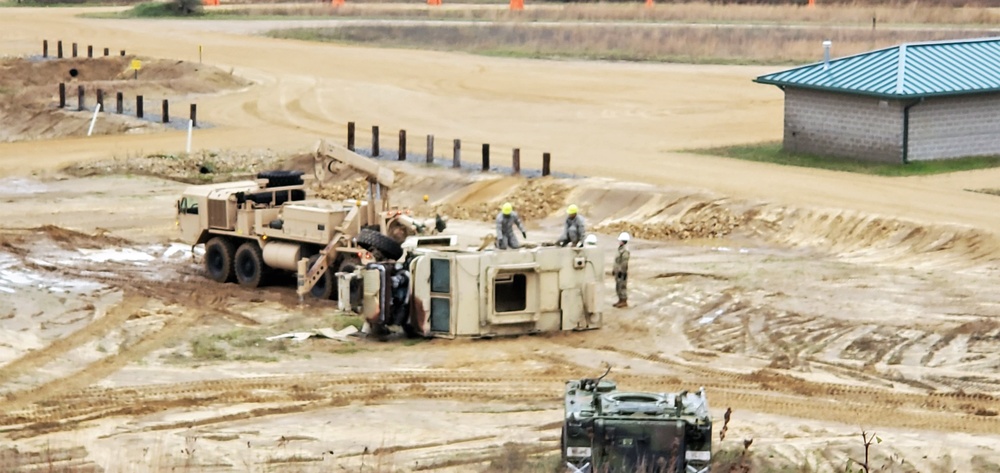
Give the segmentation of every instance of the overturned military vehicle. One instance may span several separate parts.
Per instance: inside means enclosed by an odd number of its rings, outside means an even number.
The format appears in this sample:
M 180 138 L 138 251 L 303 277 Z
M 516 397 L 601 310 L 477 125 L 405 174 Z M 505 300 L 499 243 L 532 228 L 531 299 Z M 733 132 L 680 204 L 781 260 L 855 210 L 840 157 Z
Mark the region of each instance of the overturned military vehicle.
M 511 251 L 501 251 L 458 248 L 455 236 L 410 237 L 403 245 L 406 255 L 393 262 L 367 264 L 350 273 L 339 273 L 340 308 L 362 314 L 375 334 L 386 333 L 392 326 L 400 327 L 411 337 L 483 337 L 508 336 L 565 330 L 584 330 L 600 328 L 603 281 L 603 252 L 595 247 L 568 248 L 547 246 Z
M 619 391 L 615 382 L 601 378 L 568 381 L 565 386 L 565 417 L 561 441 L 562 457 L 568 471 L 586 473 L 708 473 L 710 469 L 712 424 L 703 387 L 696 393 L 684 391 L 673 393 L 640 393 Z

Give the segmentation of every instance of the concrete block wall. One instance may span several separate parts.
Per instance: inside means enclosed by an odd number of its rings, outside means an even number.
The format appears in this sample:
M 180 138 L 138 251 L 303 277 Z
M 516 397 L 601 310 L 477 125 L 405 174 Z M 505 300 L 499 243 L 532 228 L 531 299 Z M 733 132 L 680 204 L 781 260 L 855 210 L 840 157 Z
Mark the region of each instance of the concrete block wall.
M 784 148 L 789 151 L 843 157 L 882 162 L 902 162 L 902 105 L 899 101 L 885 100 L 871 97 L 788 87 L 785 92 Z
M 978 94 L 966 96 L 930 98 L 910 108 L 908 160 L 913 161 L 991 155 L 1000 155 L 1000 94 Z

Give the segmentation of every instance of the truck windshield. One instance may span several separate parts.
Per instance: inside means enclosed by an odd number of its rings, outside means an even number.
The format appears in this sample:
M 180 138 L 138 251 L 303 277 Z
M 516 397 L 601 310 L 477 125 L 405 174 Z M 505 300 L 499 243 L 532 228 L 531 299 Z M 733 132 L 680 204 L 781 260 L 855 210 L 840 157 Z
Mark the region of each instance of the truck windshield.
M 198 214 L 198 204 L 196 199 L 185 197 L 180 200 L 178 207 L 178 214 Z

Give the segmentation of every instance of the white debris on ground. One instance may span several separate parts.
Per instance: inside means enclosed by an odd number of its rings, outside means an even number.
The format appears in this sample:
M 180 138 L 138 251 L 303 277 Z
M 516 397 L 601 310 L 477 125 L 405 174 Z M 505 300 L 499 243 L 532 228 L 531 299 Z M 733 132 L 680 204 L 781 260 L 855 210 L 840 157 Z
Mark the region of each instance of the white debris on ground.
M 14 195 L 41 194 L 49 189 L 46 185 L 36 180 L 20 177 L 0 178 L 0 195 Z

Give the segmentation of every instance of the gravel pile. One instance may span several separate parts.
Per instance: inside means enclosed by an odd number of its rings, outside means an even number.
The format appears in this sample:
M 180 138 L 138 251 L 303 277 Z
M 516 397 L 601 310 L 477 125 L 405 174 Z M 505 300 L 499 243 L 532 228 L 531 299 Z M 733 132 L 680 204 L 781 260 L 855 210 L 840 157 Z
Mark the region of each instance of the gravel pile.
M 127 174 L 153 176 L 181 182 L 196 184 L 223 182 L 254 177 L 258 172 L 275 169 L 281 169 L 284 160 L 275 153 L 269 150 L 248 152 L 244 151 L 223 150 L 221 151 L 206 151 L 190 154 L 167 155 L 161 154 L 138 157 L 125 157 L 75 164 L 62 170 L 67 173 L 76 176 L 109 175 L 118 175 Z
M 366 179 L 360 177 L 355 179 L 338 182 L 333 184 L 327 183 L 320 187 L 314 186 L 312 190 L 312 198 L 324 199 L 334 201 L 340 201 L 348 199 L 366 200 L 368 187 Z
M 595 230 L 602 233 L 615 234 L 626 231 L 636 238 L 654 240 L 677 240 L 722 238 L 729 235 L 749 221 L 752 216 L 747 214 L 741 215 L 734 214 L 723 208 L 712 206 L 706 206 L 695 212 L 691 212 L 681 216 L 677 221 L 652 223 L 615 222 L 598 226 Z
M 566 197 L 570 190 L 567 186 L 555 182 L 550 178 L 530 179 L 514 189 L 504 198 L 494 201 L 471 204 L 444 204 L 435 206 L 434 212 L 460 220 L 493 221 L 504 202 L 510 202 L 523 220 L 535 220 L 545 218 L 561 210 L 566 204 Z

